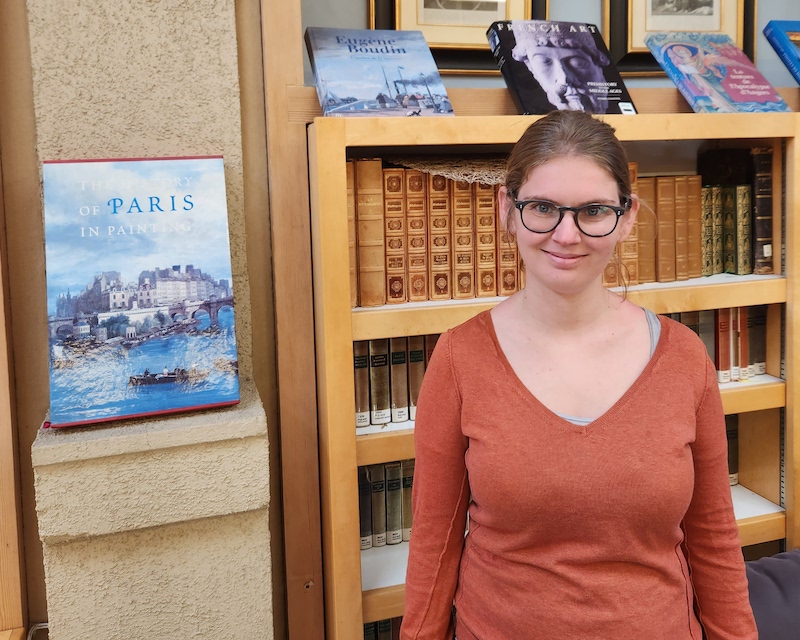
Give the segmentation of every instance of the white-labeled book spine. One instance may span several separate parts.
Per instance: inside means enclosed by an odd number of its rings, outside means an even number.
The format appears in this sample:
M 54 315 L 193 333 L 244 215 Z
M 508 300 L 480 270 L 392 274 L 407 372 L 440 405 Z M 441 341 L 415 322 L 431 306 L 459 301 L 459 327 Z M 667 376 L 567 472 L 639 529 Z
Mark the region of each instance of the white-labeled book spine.
M 62 161 L 43 162 L 48 327 L 50 352 L 50 426 L 63 427 L 230 405 L 239 402 L 238 364 L 223 157 Z

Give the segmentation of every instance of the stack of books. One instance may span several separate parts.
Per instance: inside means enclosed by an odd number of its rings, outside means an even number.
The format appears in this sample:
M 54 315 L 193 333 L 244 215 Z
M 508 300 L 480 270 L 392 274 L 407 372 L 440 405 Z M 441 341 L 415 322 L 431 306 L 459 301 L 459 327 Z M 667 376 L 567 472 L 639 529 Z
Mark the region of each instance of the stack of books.
M 412 459 L 358 467 L 360 539 L 360 547 L 362 551 L 387 545 L 399 544 L 410 540 L 413 521 L 413 513 L 411 507 L 415 461 Z

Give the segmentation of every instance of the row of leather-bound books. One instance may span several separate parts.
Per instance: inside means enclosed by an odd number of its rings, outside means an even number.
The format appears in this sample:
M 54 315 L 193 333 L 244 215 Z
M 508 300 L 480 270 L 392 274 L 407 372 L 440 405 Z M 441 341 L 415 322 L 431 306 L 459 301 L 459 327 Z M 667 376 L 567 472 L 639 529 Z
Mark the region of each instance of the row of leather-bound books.
M 347 179 L 351 306 L 367 307 L 415 301 L 461 299 L 509 295 L 524 287 L 525 274 L 513 234 L 507 233 L 498 221 L 497 185 L 456 179 L 420 170 L 391 165 L 378 158 L 347 160 Z M 772 219 L 772 148 L 711 150 L 698 155 L 699 173 L 675 175 L 639 175 L 637 162 L 628 163 L 632 189 L 643 203 L 636 224 L 606 268 L 603 278 L 605 286 L 679 281 L 722 273 L 745 274 L 773 274 Z M 740 168 L 725 172 L 727 166 Z
M 410 541 L 413 521 L 411 502 L 415 464 L 413 459 L 362 466 L 358 467 L 359 513 L 360 531 L 360 547 L 362 551 L 376 547 L 398 544 Z
M 426 366 L 438 338 L 438 334 L 357 341 L 353 343 L 355 396 L 355 413 L 356 431 L 394 423 L 402 423 L 415 420 L 416 405 Z M 674 313 L 669 315 L 697 333 L 704 343 L 717 371 L 718 383 L 744 381 L 766 372 L 766 339 L 767 305 Z
M 364 640 L 399 640 L 400 636 L 400 628 L 402 620 L 402 616 L 388 619 L 384 619 L 374 622 L 364 623 Z

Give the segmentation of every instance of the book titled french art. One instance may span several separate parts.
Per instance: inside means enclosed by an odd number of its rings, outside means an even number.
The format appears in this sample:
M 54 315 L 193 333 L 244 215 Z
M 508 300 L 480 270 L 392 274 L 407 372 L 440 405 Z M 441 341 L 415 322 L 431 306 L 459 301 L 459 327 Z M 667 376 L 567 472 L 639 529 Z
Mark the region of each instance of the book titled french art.
M 48 161 L 43 164 L 46 270 L 50 367 L 50 425 L 64 427 L 231 405 L 239 401 L 238 367 L 223 157 L 195 157 L 162 159 Z
M 324 116 L 449 116 L 454 114 L 449 98 L 426 40 L 420 31 L 349 29 L 308 27 L 305 33 L 305 41 L 315 80 L 316 88 Z
M 645 43 L 657 61 L 676 86 L 695 112 L 721 113 L 750 112 L 783 112 L 791 110 L 767 79 L 762 75 L 742 50 L 738 48 L 728 35 L 721 33 L 682 32 L 651 32 L 645 38 Z
M 507 20 L 492 23 L 487 32 L 490 48 L 516 106 L 520 114 L 543 114 L 556 110 L 577 110 L 599 114 L 635 114 L 636 110 L 627 89 L 610 56 L 599 29 L 595 25 L 587 23 L 540 20 Z

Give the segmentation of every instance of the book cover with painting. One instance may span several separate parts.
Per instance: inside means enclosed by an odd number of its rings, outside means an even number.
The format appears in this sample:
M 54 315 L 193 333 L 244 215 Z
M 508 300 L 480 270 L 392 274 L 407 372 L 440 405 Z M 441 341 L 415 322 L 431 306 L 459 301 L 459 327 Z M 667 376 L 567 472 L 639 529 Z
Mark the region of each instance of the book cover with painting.
M 43 162 L 47 300 L 50 362 L 50 427 L 66 427 L 231 405 L 239 401 L 238 364 L 223 157 L 63 161 Z
M 610 55 L 600 32 L 595 25 L 587 23 L 541 20 L 506 20 L 492 23 L 486 34 L 493 55 L 519 113 L 528 115 L 543 114 L 556 110 L 576 110 L 599 114 L 635 114 L 636 110 L 629 93 Z
M 305 41 L 315 80 L 316 88 L 324 116 L 370 117 L 401 116 L 453 116 L 453 111 L 449 98 L 426 40 L 421 31 L 404 31 L 308 27 L 305 33 Z
M 676 86 L 695 112 L 717 113 L 756 112 L 785 112 L 791 110 L 774 88 L 742 50 L 725 33 L 683 32 L 651 32 L 645 38 L 645 43 L 656 60 Z

